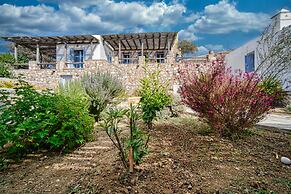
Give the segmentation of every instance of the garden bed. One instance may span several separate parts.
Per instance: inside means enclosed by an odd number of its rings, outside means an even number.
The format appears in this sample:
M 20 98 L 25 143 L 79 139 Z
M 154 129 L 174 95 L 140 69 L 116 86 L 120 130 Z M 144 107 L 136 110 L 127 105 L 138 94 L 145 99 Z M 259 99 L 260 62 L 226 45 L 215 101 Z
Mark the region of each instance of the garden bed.
M 119 161 L 115 150 L 104 132 L 97 133 L 95 141 L 86 144 L 69 155 L 62 156 L 39 153 L 28 156 L 22 163 L 14 164 L 0 174 L 0 193 L 110 193 L 207 193 L 219 192 L 224 193 L 253 193 L 261 191 L 273 191 L 277 193 L 291 193 L 290 166 L 283 165 L 279 159 L 283 155 L 291 158 L 291 141 L 290 134 L 259 129 L 254 129 L 248 132 L 244 138 L 233 141 L 216 137 L 208 133 L 206 129 L 201 128 L 201 124 L 193 116 L 166 120 L 161 120 L 155 124 L 155 131 L 151 132 L 150 152 L 142 164 L 137 168 L 136 172 L 130 175 L 125 174 Z

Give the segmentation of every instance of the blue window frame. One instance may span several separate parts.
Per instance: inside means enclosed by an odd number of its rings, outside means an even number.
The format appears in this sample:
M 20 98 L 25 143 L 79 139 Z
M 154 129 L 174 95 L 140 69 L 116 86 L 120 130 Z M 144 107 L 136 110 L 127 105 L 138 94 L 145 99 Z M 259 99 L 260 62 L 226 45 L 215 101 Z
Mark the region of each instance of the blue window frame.
M 245 72 L 251 72 L 255 71 L 255 63 L 254 65 L 255 59 L 255 54 L 254 52 L 250 52 L 252 53 L 247 53 L 249 54 L 245 55 Z
M 124 64 L 130 64 L 131 63 L 130 54 L 128 53 L 123 53 L 123 57 L 122 62 Z
M 84 50 L 74 50 L 74 68 L 83 68 L 84 56 Z M 79 62 L 81 63 L 78 63 Z
M 164 52 L 157 52 L 156 55 L 157 63 L 165 63 L 165 57 Z

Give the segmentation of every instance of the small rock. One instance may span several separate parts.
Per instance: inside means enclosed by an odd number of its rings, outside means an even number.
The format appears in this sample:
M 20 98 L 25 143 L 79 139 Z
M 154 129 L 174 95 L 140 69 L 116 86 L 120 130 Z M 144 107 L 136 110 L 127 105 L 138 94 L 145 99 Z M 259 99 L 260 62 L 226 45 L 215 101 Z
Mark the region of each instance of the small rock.
M 189 184 L 188 187 L 188 189 L 192 189 L 193 188 L 191 184 Z
M 291 160 L 289 158 L 285 157 L 281 157 L 281 161 L 283 164 L 290 165 L 291 164 Z
M 121 193 L 128 194 L 129 192 L 127 188 L 122 188 L 120 189 Z
M 162 156 L 166 156 L 166 157 L 170 156 L 170 153 L 168 152 L 162 152 L 161 154 Z

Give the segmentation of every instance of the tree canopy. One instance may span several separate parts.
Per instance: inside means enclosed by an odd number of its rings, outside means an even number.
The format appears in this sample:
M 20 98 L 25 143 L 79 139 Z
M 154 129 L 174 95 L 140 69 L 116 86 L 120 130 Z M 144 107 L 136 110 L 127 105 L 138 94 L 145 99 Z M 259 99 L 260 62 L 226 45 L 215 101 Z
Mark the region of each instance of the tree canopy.
M 184 55 L 186 53 L 188 53 L 197 51 L 197 46 L 192 42 L 188 40 L 181 40 L 179 43 L 179 47 L 181 51 L 181 54 Z

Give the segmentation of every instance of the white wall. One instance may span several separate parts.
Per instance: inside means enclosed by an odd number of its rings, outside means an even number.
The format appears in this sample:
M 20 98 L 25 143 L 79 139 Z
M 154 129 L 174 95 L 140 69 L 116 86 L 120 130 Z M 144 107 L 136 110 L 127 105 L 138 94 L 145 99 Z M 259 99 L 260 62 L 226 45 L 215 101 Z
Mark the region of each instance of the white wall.
M 227 67 L 231 67 L 234 70 L 238 70 L 245 71 L 245 55 L 249 54 L 247 53 L 255 52 L 255 68 L 257 67 L 256 50 L 258 43 L 259 37 L 255 39 L 234 50 L 227 54 L 225 58 Z
M 92 55 L 93 57 L 95 52 L 96 52 L 98 44 L 67 44 L 67 51 L 66 49 L 67 57 L 67 61 L 70 61 L 70 49 L 83 49 L 84 51 L 84 60 L 87 60 L 92 59 Z M 56 48 L 56 60 L 59 61 L 66 61 L 65 56 L 65 44 L 58 44 Z
M 245 71 L 245 57 L 248 53 L 253 52 L 255 53 L 255 60 L 254 62 L 255 66 L 255 70 L 258 66 L 258 60 L 259 60 L 257 51 L 259 46 L 258 41 L 259 41 L 261 37 L 257 37 L 257 38 L 253 40 L 248 42 L 242 46 L 232 51 L 228 54 L 227 54 L 225 58 L 227 67 L 231 67 L 234 71 L 237 70 Z M 285 27 L 290 26 L 291 24 L 291 13 L 287 10 L 281 10 L 280 12 L 273 17 L 272 18 L 272 22 L 271 27 L 273 24 L 274 28 L 274 33 L 278 32 L 280 32 L 276 34 L 279 35 L 281 30 Z M 282 79 L 283 87 L 287 90 L 291 91 L 291 62 L 287 65 L 289 65 L 289 69 L 287 73 Z M 266 45 L 260 45 L 260 47 L 264 47 Z
M 70 49 L 80 49 L 84 50 L 84 60 L 108 60 L 108 56 L 113 52 L 111 48 L 107 45 L 106 44 L 104 45 L 102 37 L 99 35 L 93 35 L 95 38 L 99 40 L 99 43 L 87 44 L 67 44 L 67 59 L 69 62 L 70 58 Z M 57 54 L 56 60 L 59 61 L 65 61 L 65 44 L 58 44 L 56 47 L 56 56 Z

